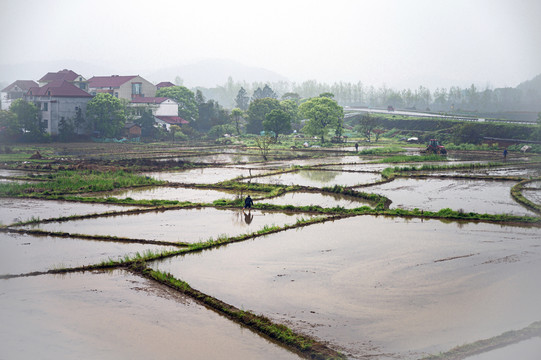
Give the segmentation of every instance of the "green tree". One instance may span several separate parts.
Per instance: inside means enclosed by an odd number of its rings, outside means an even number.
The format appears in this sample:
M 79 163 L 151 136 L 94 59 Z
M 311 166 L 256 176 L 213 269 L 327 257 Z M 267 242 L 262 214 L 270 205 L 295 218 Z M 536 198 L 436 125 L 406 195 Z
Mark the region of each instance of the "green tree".
M 376 119 L 368 113 L 364 113 L 366 114 L 363 114 L 360 120 L 359 127 L 359 131 L 365 136 L 367 141 L 370 142 L 372 133 L 376 126 Z
M 289 100 L 283 100 L 280 102 L 281 108 L 289 114 L 291 118 L 291 124 L 292 128 L 296 130 L 300 130 L 300 126 L 299 107 L 296 101 L 291 99 L 287 99 Z
M 264 160 L 266 161 L 268 160 L 267 156 L 269 152 L 270 148 L 270 146 L 274 141 L 274 140 L 271 136 L 265 135 L 263 136 L 257 136 L 255 139 L 255 144 Z
M 235 99 L 236 104 L 238 108 L 244 111 L 246 111 L 248 108 L 250 101 L 250 99 L 248 95 L 247 96 L 247 92 L 242 86 L 239 90 Z
M 39 120 L 38 114 L 39 114 L 38 108 L 32 103 L 26 101 L 22 99 L 17 99 L 11 104 L 10 111 L 16 116 L 18 124 L 22 129 L 26 137 L 35 138 L 40 137 L 44 132 L 42 125 Z
M 100 93 L 95 96 L 87 105 L 86 113 L 89 124 L 90 130 L 99 132 L 100 135 L 106 137 L 113 137 L 119 134 L 126 121 L 126 117 L 124 107 L 118 98 L 106 93 Z
M 239 108 L 234 108 L 231 112 L 230 116 L 233 123 L 236 129 L 238 135 L 241 135 L 241 130 L 242 124 L 244 117 L 244 112 Z
M 156 97 L 165 97 L 170 98 L 174 100 L 178 103 L 179 112 L 179 116 L 188 121 L 194 123 L 198 118 L 198 108 L 194 93 L 185 87 L 183 86 L 173 86 L 159 89 L 156 93 Z
M 155 120 L 151 108 L 143 108 L 140 113 L 140 117 L 133 122 L 141 126 L 142 137 L 147 138 L 155 138 L 156 134 Z
M 260 133 L 263 129 L 263 122 L 268 114 L 273 110 L 281 108 L 278 100 L 271 98 L 265 98 L 261 99 L 258 99 L 251 102 L 247 111 L 248 117 L 248 123 L 246 129 L 248 133 L 252 133 L 256 134 Z
M 303 129 L 309 134 L 313 136 L 317 136 L 321 138 L 321 142 L 324 143 L 324 138 L 330 128 L 335 128 L 335 132 L 338 127 L 342 127 L 343 115 L 343 108 L 337 104 L 337 102 L 330 98 L 326 97 L 318 97 L 310 99 L 299 106 L 299 112 L 304 118 L 308 119 L 308 122 Z
M 7 142 L 11 142 L 16 140 L 22 133 L 22 129 L 18 121 L 17 116 L 13 112 L 0 110 L 0 127 L 3 130 L 0 132 L 2 140 Z
M 265 131 L 273 131 L 275 134 L 275 139 L 277 139 L 279 134 L 286 134 L 291 132 L 291 117 L 289 113 L 282 109 L 274 109 L 266 115 L 266 117 L 263 123 L 263 127 Z
M 288 92 L 281 96 L 283 101 L 290 100 L 294 101 L 297 105 L 299 104 L 300 100 L 300 95 L 296 93 L 292 92 Z
M 177 132 L 181 132 L 181 130 L 180 126 L 176 125 L 171 125 L 169 129 L 172 135 L 172 140 L 175 141 L 175 135 Z

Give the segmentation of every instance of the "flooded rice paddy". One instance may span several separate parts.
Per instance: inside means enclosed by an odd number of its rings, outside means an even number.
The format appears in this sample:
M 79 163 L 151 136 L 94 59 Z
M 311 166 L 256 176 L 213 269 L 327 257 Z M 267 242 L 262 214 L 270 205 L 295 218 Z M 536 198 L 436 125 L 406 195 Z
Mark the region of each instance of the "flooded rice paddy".
M 348 186 L 353 186 L 361 184 L 373 183 L 381 179 L 381 175 L 374 173 L 355 173 L 335 171 L 311 170 L 300 170 L 294 172 L 278 174 L 278 175 L 265 176 L 244 180 L 244 182 L 252 182 L 268 184 L 291 185 L 297 185 L 315 187 L 320 187 L 337 185 Z
M 541 318 L 541 291 L 537 277 L 541 270 L 541 232 L 540 227 L 366 215 L 357 216 L 304 226 L 179 256 L 147 262 L 147 266 L 170 273 L 205 294 L 243 310 L 262 315 L 342 352 L 349 359 L 417 359 L 528 326 Z M 203 359 L 295 359 L 299 356 L 185 296 L 122 267 L 107 271 L 78 271 L 60 275 L 30 273 L 97 264 L 146 252 L 178 249 L 173 243 L 194 243 L 222 237 L 253 233 L 265 228 L 295 224 L 316 214 L 206 207 L 165 210 L 150 209 L 127 215 L 104 214 L 138 207 L 48 200 L 0 198 L 0 225 L 10 225 L 0 231 L 0 335 L 2 342 L 0 358 Z M 337 185 L 357 187 L 358 191 L 381 194 L 392 200 L 391 207 L 437 211 L 443 208 L 493 214 L 538 215 L 518 204 L 509 194 L 516 181 L 468 180 L 457 178 L 398 178 L 385 184 L 369 185 L 383 179 L 379 172 L 390 166 L 421 165 L 429 163 L 393 164 L 370 163 L 383 156 L 348 156 L 345 152 L 313 149 L 298 151 L 277 151 L 268 163 L 245 148 L 185 148 L 173 155 L 187 161 L 229 164 L 178 171 L 148 172 L 143 175 L 179 184 L 213 184 L 243 176 L 250 183 L 310 186 L 316 188 Z M 237 199 L 247 194 L 214 189 L 170 186 L 125 189 L 115 192 L 83 194 L 103 201 L 103 196 L 139 200 L 171 200 L 210 203 L 219 199 Z M 267 193 L 249 192 L 258 204 L 355 208 L 376 205 L 355 197 L 309 191 L 294 191 L 266 200 Z M 468 358 L 472 360 L 507 358 L 538 359 L 540 339 L 534 338 Z M 491 169 L 439 171 L 430 175 L 516 176 L 526 178 L 539 175 L 537 167 L 511 164 Z M 20 221 L 92 214 L 97 216 L 64 221 L 38 222 L 24 227 L 11 225 Z M 523 195 L 534 203 L 540 204 L 539 181 L 525 184 Z M 135 239 L 144 243 L 88 240 L 86 235 Z M 316 167 L 262 177 L 267 171 L 290 168 L 296 165 Z M 449 156 L 452 162 L 433 162 L 442 165 L 472 162 L 473 156 Z M 13 231 L 34 229 L 65 234 L 36 236 Z M 173 152 L 166 147 L 149 158 L 171 160 Z M 1 170 L 0 177 L 25 176 L 26 172 Z M 158 240 L 169 244 L 157 245 L 143 241 Z M 106 158 L 124 157 L 112 152 Z M 485 155 L 482 162 L 496 161 Z
M 187 201 L 194 203 L 211 203 L 216 200 L 221 199 L 226 199 L 230 200 L 239 199 L 246 197 L 244 192 L 237 192 L 221 190 L 174 187 L 145 187 L 133 189 L 108 192 L 100 197 L 113 197 L 121 199 L 130 198 L 134 200 L 152 200 L 156 199 L 161 200 L 168 200 L 184 202 Z M 254 196 L 254 191 L 250 194 Z
M 136 214 L 113 216 L 27 225 L 26 228 L 36 228 L 51 232 L 65 232 L 78 234 L 125 237 L 136 239 L 157 240 L 175 243 L 180 242 L 193 243 L 207 240 L 211 237 L 215 239 L 224 234 L 232 236 L 258 231 L 266 226 L 295 224 L 298 219 L 308 219 L 312 215 L 302 214 L 293 214 L 252 210 L 251 212 L 239 210 L 221 210 L 213 208 L 196 208 L 161 211 L 155 211 Z
M 520 228 L 486 224 L 450 223 L 393 218 L 362 216 L 287 231 L 201 253 L 159 261 L 151 266 L 171 273 L 200 290 L 234 305 L 268 316 L 297 330 L 327 341 L 355 360 L 369 356 L 379 359 L 416 359 L 427 353 L 437 353 L 458 345 L 497 335 L 510 329 L 527 326 L 535 319 L 541 318 L 541 291 L 536 274 L 541 270 L 541 247 L 538 228 Z
M 110 260 L 118 260 L 126 255 L 130 256 L 147 251 L 157 252 L 177 249 L 170 246 L 162 246 L 143 244 L 85 240 L 76 238 L 63 238 L 51 236 L 36 236 L 13 233 L 0 233 L 0 275 L 29 273 L 38 271 L 42 272 L 57 268 L 87 266 Z
M 337 194 L 328 194 L 304 192 L 287 192 L 289 193 L 270 199 L 261 199 L 260 202 L 279 205 L 291 205 L 300 207 L 310 205 L 317 205 L 325 208 L 342 207 L 346 209 L 351 209 L 366 206 L 374 206 L 374 204 L 369 202 L 369 201 L 354 197 L 345 196 Z
M 31 220 L 33 218 L 46 219 L 62 217 L 74 215 L 83 215 L 108 212 L 113 211 L 121 211 L 136 208 L 132 206 L 111 205 L 101 204 L 91 204 L 62 201 L 51 201 L 31 199 L 9 198 L 0 198 L 0 224 L 8 225 L 13 223 Z
M 169 289 L 124 271 L 77 273 L 62 275 L 49 275 L 1 280 L 0 303 L 2 358 L 9 359 L 173 359 L 265 359 L 300 359 L 296 355 L 265 339 Z
M 391 208 L 418 209 L 437 211 L 444 208 L 449 208 L 459 211 L 495 214 L 507 214 L 529 216 L 536 216 L 533 212 L 518 204 L 510 195 L 510 189 L 517 182 L 509 181 L 446 179 L 430 178 L 428 179 L 398 178 L 388 183 L 365 187 L 362 191 L 384 195 L 392 200 Z
M 156 179 L 177 183 L 187 183 L 196 184 L 207 183 L 211 184 L 228 180 L 241 176 L 249 176 L 262 174 L 266 171 L 260 170 L 236 168 L 227 168 L 224 167 L 220 168 L 199 168 L 181 171 L 175 171 L 157 172 L 145 173 L 144 175 L 152 177 Z

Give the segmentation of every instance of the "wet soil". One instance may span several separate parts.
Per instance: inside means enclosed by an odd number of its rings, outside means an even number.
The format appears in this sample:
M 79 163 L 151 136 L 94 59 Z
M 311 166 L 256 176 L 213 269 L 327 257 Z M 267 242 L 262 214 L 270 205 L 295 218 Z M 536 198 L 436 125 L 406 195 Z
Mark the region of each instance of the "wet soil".
M 455 223 L 364 216 L 340 220 L 275 234 L 208 252 L 160 261 L 152 266 L 186 281 L 196 288 L 229 303 L 263 314 L 296 330 L 326 341 L 353 359 L 373 358 L 378 359 L 416 359 L 430 353 L 437 353 L 461 344 L 497 335 L 510 329 L 528 326 L 533 319 L 541 318 L 541 291 L 537 285 L 537 274 L 541 269 L 541 254 L 538 228 L 521 228 L 487 224 Z
M 44 275 L 35 277 L 0 280 L 0 308 L 2 348 L 2 357 L 9 359 L 21 358 L 64 359 L 181 359 L 300 359 L 296 355 L 270 342 L 217 314 L 169 289 L 122 271 L 100 273 L 82 273 L 63 275 Z M 27 339 L 32 339 L 30 347 Z

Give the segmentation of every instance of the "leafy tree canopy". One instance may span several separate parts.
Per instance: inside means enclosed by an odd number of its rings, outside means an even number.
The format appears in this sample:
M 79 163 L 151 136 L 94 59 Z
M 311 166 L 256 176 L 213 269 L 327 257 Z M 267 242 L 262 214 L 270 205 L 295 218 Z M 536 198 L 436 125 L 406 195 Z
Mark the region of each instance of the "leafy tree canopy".
M 87 105 L 86 113 L 90 128 L 93 131 L 97 131 L 101 135 L 105 137 L 113 137 L 118 135 L 125 124 L 126 118 L 124 107 L 119 99 L 107 93 L 100 93 L 95 96 Z
M 239 90 L 235 99 L 236 104 L 238 108 L 244 111 L 246 111 L 248 108 L 250 100 L 249 95 L 248 97 L 247 92 L 242 86 Z
M 266 118 L 263 122 L 263 127 L 265 131 L 273 131 L 275 134 L 275 138 L 278 138 L 278 134 L 286 134 L 291 132 L 291 115 L 283 109 L 274 109 L 267 114 Z
M 302 116 L 309 120 L 303 129 L 309 134 L 313 136 L 317 136 L 321 138 L 322 143 L 324 142 L 324 138 L 328 131 L 331 127 L 336 129 L 342 126 L 343 112 L 343 108 L 337 104 L 337 102 L 330 98 L 326 97 L 318 97 L 310 99 L 299 106 L 299 110 Z
M 38 116 L 39 111 L 37 107 L 32 103 L 26 101 L 22 99 L 17 99 L 12 103 L 10 107 L 10 111 L 16 116 L 18 125 L 23 129 L 25 133 L 29 134 L 31 136 L 38 136 L 43 134 L 44 130 L 41 125 Z
M 251 102 L 247 111 L 248 117 L 248 123 L 246 129 L 248 133 L 252 133 L 259 134 L 263 129 L 263 122 L 266 118 L 267 114 L 276 109 L 280 109 L 280 103 L 278 100 L 271 98 L 264 98 L 262 99 L 258 99 Z

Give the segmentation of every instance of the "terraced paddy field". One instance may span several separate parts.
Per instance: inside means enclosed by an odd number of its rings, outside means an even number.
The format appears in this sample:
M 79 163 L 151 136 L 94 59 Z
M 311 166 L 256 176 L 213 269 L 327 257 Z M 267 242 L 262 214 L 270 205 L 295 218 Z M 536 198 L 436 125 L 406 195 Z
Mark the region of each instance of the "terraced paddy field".
M 387 154 L 363 155 L 347 145 L 340 148 L 272 149 L 266 162 L 253 147 L 206 144 L 80 144 L 48 144 L 38 147 L 45 158 L 37 162 L 7 159 L 0 176 L 10 182 L 0 182 L 0 358 L 267 359 L 493 359 L 514 357 L 529 360 L 538 360 L 541 331 L 541 294 L 538 278 L 541 268 L 541 229 L 538 169 L 539 160 L 533 155 L 512 154 L 512 159 L 501 165 L 501 151 L 450 154 L 441 161 L 419 161 L 418 149 L 406 148 Z M 37 184 L 14 183 L 12 178 L 48 171 Z M 430 165 L 434 170 L 402 172 L 389 167 Z M 252 209 L 242 209 L 247 193 L 255 199 Z M 34 146 L 18 151 L 29 156 L 38 149 Z M 399 154 L 401 164 L 384 160 Z

